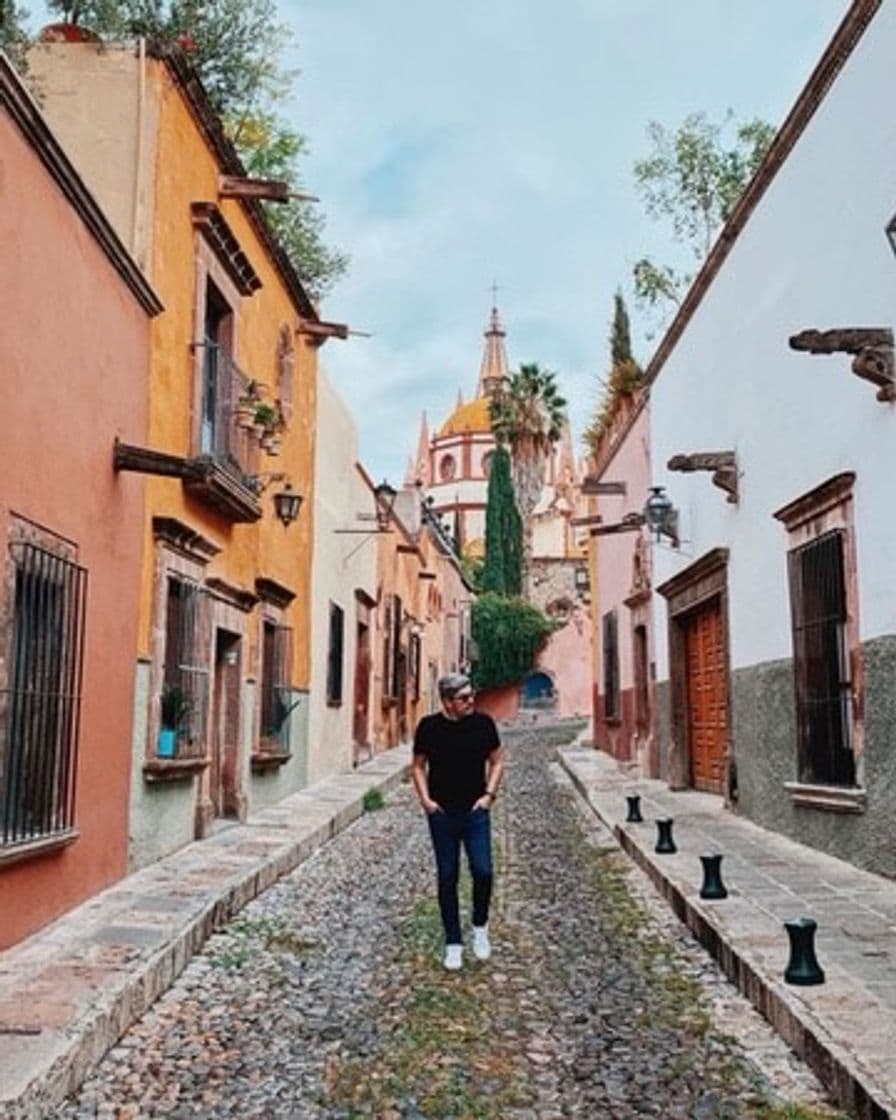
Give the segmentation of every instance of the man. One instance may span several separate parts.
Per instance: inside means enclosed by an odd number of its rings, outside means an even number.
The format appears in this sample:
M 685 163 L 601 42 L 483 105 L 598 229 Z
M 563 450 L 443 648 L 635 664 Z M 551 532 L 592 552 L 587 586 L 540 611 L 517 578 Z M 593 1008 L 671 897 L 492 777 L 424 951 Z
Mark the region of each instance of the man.
M 444 967 L 453 971 L 462 967 L 462 948 L 458 896 L 460 844 L 466 849 L 473 886 L 473 951 L 478 960 L 487 960 L 491 953 L 488 931 L 488 916 L 493 877 L 491 852 L 490 815 L 503 774 L 504 757 L 495 722 L 488 715 L 473 711 L 474 693 L 468 676 L 455 673 L 439 679 L 439 690 L 443 711 L 423 717 L 415 730 L 412 777 L 420 802 L 427 816 L 437 866 L 438 898 L 445 939 Z

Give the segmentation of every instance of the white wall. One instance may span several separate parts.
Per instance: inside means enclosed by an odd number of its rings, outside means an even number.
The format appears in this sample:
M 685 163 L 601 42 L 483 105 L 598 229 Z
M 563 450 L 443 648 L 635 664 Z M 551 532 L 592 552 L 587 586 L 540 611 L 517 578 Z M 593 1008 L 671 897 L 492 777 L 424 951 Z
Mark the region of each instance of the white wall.
M 859 618 L 861 640 L 896 631 L 896 600 L 892 593 L 892 573 L 896 559 L 896 523 L 893 516 L 893 479 L 896 475 L 896 405 L 877 402 L 874 387 L 850 373 L 850 355 L 818 356 L 790 351 L 787 338 L 804 328 L 893 327 L 896 316 L 896 262 L 883 231 L 896 209 L 896 74 L 892 62 L 896 48 L 896 4 L 883 6 L 745 227 L 652 389 L 653 482 L 664 485 L 681 514 L 682 549 L 654 548 L 655 586 L 714 547 L 730 547 L 729 589 L 732 668 L 791 656 L 785 531 L 771 513 L 841 470 L 856 471 L 855 508 L 860 597 Z M 706 472 L 683 474 L 664 470 L 673 453 L 735 449 L 741 474 L 739 506 L 729 506 Z M 668 677 L 666 642 L 658 641 L 658 678 Z M 658 634 L 665 633 L 665 611 L 659 603 Z
M 371 520 L 358 520 L 358 514 L 374 516 L 373 496 L 357 471 L 357 429 L 346 406 L 321 369 L 319 379 L 316 424 L 314 541 L 312 573 L 311 659 L 311 688 L 308 751 L 308 781 L 313 782 L 324 776 L 351 768 L 353 759 L 352 744 L 356 634 L 356 589 L 361 589 L 373 599 L 376 595 L 376 536 L 361 532 L 349 534 L 336 533 L 335 529 L 371 529 Z M 344 613 L 344 629 L 342 705 L 336 708 L 326 705 L 330 602 L 340 605 Z

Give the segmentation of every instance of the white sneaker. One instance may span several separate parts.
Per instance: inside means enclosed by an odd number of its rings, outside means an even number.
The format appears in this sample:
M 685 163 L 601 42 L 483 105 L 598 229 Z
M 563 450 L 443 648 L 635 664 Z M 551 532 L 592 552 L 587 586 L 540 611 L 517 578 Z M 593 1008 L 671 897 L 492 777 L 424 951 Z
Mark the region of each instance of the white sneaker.
M 483 961 L 488 960 L 491 955 L 491 948 L 487 926 L 478 927 L 473 926 L 473 949 L 474 955 L 478 960 Z
M 445 949 L 444 966 L 447 970 L 456 971 L 461 969 L 462 965 L 462 946 L 459 944 L 448 944 Z

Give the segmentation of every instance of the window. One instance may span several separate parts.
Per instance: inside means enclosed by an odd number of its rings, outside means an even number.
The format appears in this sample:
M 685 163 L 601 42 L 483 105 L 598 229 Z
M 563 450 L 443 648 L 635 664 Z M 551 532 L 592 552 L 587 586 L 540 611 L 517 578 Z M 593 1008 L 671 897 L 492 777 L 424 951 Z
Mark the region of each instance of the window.
M 339 706 L 342 702 L 343 680 L 344 618 L 344 613 L 341 607 L 336 604 L 330 603 L 328 659 L 327 674 L 327 703 L 332 706 Z
M 420 699 L 421 693 L 422 649 L 422 643 L 420 635 L 413 632 L 410 637 L 409 648 L 409 671 L 411 699 L 416 702 Z
M 208 658 L 203 646 L 205 599 L 200 586 L 180 576 L 169 575 L 167 582 L 165 654 L 161 700 L 161 729 L 175 732 L 174 753 L 178 758 L 201 757 L 205 754 L 205 730 L 209 675 Z
M 619 707 L 619 659 L 617 633 L 617 616 L 615 610 L 605 613 L 602 622 L 604 690 L 604 716 L 606 720 L 619 720 Z
M 232 327 L 232 311 L 225 299 L 212 282 L 207 280 L 202 347 L 202 376 L 199 444 L 200 452 L 218 458 L 226 458 L 231 450 L 231 364 L 229 358 Z
M 439 466 L 440 481 L 450 481 L 455 478 L 457 469 L 457 463 L 455 457 L 450 454 L 446 454 L 441 458 Z
M 32 543 L 15 542 L 10 545 L 12 568 L 7 686 L 0 694 L 0 844 L 11 845 L 64 832 L 74 827 L 74 798 L 82 677 L 87 574 L 83 568 Z
M 260 735 L 267 750 L 273 748 L 285 752 L 289 751 L 289 686 L 291 662 L 291 629 L 266 619 L 262 625 L 261 692 L 261 712 Z
M 846 635 L 847 618 L 843 532 L 834 530 L 788 553 L 788 561 L 792 617 L 797 715 L 797 747 L 799 780 L 803 782 L 846 786 L 855 785 L 855 762 L 852 748 L 850 718 L 852 691 Z
M 482 473 L 485 478 L 489 478 L 494 452 L 490 451 L 483 455 L 481 462 L 481 467 Z
M 383 700 L 397 700 L 399 691 L 399 667 L 402 602 L 398 595 L 390 594 L 385 597 L 383 629 Z

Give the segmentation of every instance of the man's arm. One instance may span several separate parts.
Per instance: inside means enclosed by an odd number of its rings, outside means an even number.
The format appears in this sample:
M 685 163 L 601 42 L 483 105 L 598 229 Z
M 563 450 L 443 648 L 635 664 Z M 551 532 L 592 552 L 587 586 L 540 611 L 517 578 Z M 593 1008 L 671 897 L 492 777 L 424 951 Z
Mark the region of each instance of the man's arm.
M 430 798 L 428 787 L 427 760 L 425 754 L 414 752 L 412 759 L 412 765 L 411 776 L 417 795 L 424 810 L 428 815 L 441 808 L 436 802 Z
M 486 792 L 476 802 L 473 807 L 488 809 L 493 805 L 503 776 L 505 761 L 505 754 L 503 746 L 499 745 L 486 758 Z

